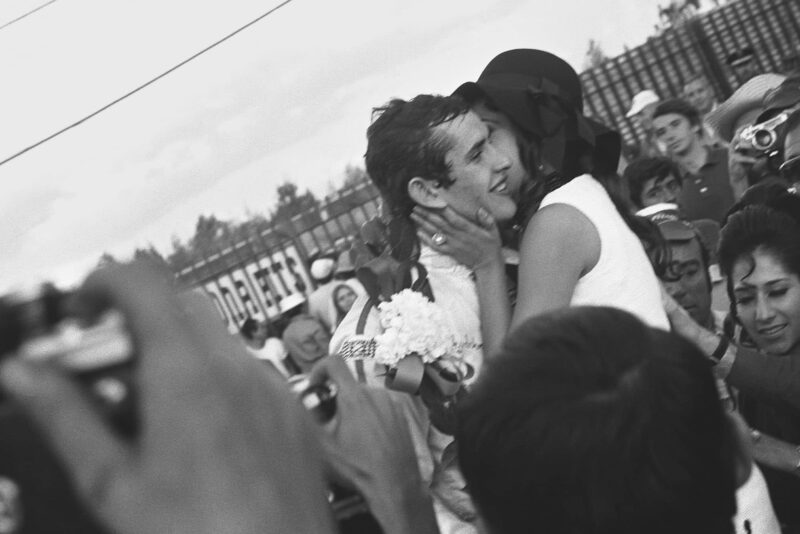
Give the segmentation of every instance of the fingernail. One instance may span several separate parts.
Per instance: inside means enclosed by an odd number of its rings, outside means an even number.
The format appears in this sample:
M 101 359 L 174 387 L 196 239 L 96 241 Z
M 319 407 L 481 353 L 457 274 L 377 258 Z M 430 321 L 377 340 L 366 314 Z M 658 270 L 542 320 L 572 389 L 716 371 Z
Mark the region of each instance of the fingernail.
M 23 393 L 30 392 L 34 386 L 34 376 L 30 365 L 18 360 L 12 359 L 8 359 L 0 365 L 0 380 L 4 388 L 16 393 Z
M 477 217 L 483 219 L 488 218 L 489 214 L 487 210 L 483 207 L 479 207 L 477 211 Z

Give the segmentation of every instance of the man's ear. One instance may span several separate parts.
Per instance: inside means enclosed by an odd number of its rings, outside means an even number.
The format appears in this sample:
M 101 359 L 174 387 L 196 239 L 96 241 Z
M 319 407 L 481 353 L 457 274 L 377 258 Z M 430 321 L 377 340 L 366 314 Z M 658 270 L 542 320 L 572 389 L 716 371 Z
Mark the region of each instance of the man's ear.
M 433 208 L 443 208 L 447 206 L 447 202 L 442 197 L 442 189 L 441 185 L 434 181 L 425 179 L 420 177 L 413 177 L 408 184 L 408 193 L 411 199 L 417 204 L 424 207 Z

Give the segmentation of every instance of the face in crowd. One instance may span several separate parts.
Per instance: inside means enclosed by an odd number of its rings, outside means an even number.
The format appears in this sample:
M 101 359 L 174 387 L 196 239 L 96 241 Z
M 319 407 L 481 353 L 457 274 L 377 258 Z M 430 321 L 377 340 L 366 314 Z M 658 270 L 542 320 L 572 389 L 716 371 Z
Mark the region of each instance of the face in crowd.
M 751 187 L 742 198 L 743 205 L 729 216 L 721 232 L 718 252 L 720 267 L 726 277 L 733 314 L 759 348 L 769 354 L 784 355 L 796 352 L 800 343 L 800 197 L 787 191 L 786 187 L 775 183 L 765 183 Z
M 494 140 L 489 127 L 473 110 L 435 127 L 435 133 L 451 140 L 452 146 L 445 157 L 450 170 L 451 184 L 437 189 L 437 205 L 448 205 L 456 211 L 467 216 L 473 216 L 480 207 L 484 208 L 499 222 L 509 221 L 514 215 L 517 207 L 513 197 L 516 192 L 509 180 L 509 171 L 511 167 L 511 160 L 505 152 L 500 150 Z
M 733 265 L 732 274 L 736 313 L 741 323 L 758 347 L 769 353 L 779 355 L 787 354 L 795 350 L 800 342 L 800 279 L 797 273 L 789 271 L 783 263 L 776 255 L 765 248 L 759 247 L 752 254 L 740 257 Z
M 668 113 L 653 118 L 653 125 L 657 139 L 665 144 L 670 153 L 681 155 L 687 154 L 689 151 L 698 140 L 700 128 L 698 125 L 692 124 L 686 116 L 676 113 Z
M 473 104 L 472 109 L 484 122 L 489 129 L 491 142 L 497 149 L 501 153 L 509 159 L 508 184 L 513 195 L 517 196 L 523 183 L 529 179 L 529 175 L 522 161 L 520 150 L 520 145 L 518 140 L 521 136 L 509 118 L 503 113 L 497 110 L 485 101 L 481 101 Z
M 634 116 L 635 121 L 637 122 L 644 131 L 648 132 L 652 131 L 654 127 L 653 120 L 653 116 L 658 103 L 652 103 L 645 106 L 638 114 Z
M 800 111 L 796 111 L 790 120 L 784 141 L 784 162 L 780 168 L 783 178 L 790 184 L 800 184 L 800 119 Z
M 639 209 L 662 203 L 678 204 L 679 199 L 682 188 L 682 184 L 677 167 L 669 159 L 660 157 L 646 157 L 634 161 L 624 169 L 623 178 L 628 185 L 632 203 Z
M 666 290 L 692 317 L 698 323 L 709 328 L 713 327 L 713 317 L 711 309 L 711 285 L 708 273 L 707 257 L 699 237 L 694 228 L 687 223 L 678 220 L 659 223 L 659 228 L 669 244 L 672 259 L 669 270 L 662 281 Z
M 702 114 L 705 114 L 711 111 L 714 101 L 714 95 L 711 88 L 703 78 L 697 78 L 688 82 L 684 88 L 684 98 Z
M 673 174 L 669 174 L 662 178 L 654 177 L 644 182 L 640 196 L 640 206 L 646 207 L 661 203 L 671 203 L 676 204 L 681 190 L 681 183 Z
M 340 313 L 345 314 L 351 309 L 357 297 L 355 291 L 347 285 L 342 284 L 335 289 L 334 296 L 334 301 L 336 306 Z

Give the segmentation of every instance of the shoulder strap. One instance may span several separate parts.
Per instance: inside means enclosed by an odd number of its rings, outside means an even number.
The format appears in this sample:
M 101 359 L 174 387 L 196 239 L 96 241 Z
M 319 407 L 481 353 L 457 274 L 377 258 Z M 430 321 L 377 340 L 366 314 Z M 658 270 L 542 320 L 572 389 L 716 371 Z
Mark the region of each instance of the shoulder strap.
M 432 289 L 430 285 L 426 268 L 420 262 L 415 262 L 412 266 L 417 269 L 418 276 L 409 287 L 413 290 L 421 293 L 432 302 L 435 302 L 435 300 Z
M 371 297 L 367 301 L 362 310 L 359 317 L 356 328 L 356 335 L 363 335 L 365 328 L 366 322 L 370 312 L 376 305 L 376 300 Z M 362 383 L 366 383 L 366 375 L 364 367 L 363 360 L 357 359 L 355 362 L 357 376 L 357 380 Z

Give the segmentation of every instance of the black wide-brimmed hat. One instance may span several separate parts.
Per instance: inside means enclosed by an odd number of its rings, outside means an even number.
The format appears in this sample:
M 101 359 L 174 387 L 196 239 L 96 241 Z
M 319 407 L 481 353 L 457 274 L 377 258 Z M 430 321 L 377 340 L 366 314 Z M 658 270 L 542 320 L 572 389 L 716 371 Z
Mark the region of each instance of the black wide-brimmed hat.
M 621 149 L 621 138 L 619 133 L 594 120 L 583 115 L 583 96 L 579 76 L 571 66 L 562 59 L 548 52 L 531 49 L 516 49 L 503 52 L 492 59 L 475 82 L 464 83 L 454 92 L 469 101 L 474 102 L 486 97 L 520 128 L 544 141 L 554 138 L 562 138 L 564 142 L 583 142 L 594 147 L 593 156 L 596 172 L 616 172 Z M 561 163 L 559 155 L 551 155 L 550 163 L 559 167 Z

